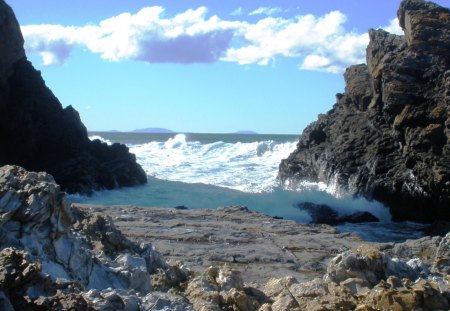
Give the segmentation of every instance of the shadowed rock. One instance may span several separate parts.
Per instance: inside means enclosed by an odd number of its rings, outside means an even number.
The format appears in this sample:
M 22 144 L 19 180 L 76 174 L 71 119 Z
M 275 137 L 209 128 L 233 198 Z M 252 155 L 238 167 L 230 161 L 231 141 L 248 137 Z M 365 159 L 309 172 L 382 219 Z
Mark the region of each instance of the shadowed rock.
M 381 30 L 369 30 L 370 43 L 367 48 L 367 64 L 355 65 L 347 69 L 344 75 L 346 86 L 344 94 L 338 94 L 336 103 L 330 111 L 308 126 L 302 133 L 296 150 L 280 164 L 278 179 L 293 186 L 304 180 L 325 182 L 336 187 L 339 194 L 357 195 L 381 201 L 389 207 L 394 220 L 412 220 L 421 221 L 450 220 L 450 25 L 450 10 L 432 3 L 419 0 L 405 0 L 401 4 L 397 14 L 406 36 L 393 35 Z
M 72 193 L 78 192 L 88 194 L 95 190 L 142 184 L 146 182 L 146 175 L 126 146 L 117 144 L 109 146 L 98 141 L 91 142 L 88 138 L 87 131 L 80 119 L 78 112 L 71 106 L 64 108 L 45 83 L 40 74 L 27 59 L 23 47 L 23 39 L 19 26 L 12 10 L 4 1 L 0 0 L 0 159 L 0 165 L 9 164 L 19 165 L 27 169 L 37 171 L 45 171 L 53 175 L 56 180 L 65 191 Z
M 372 214 L 366 211 L 362 212 L 357 212 L 347 215 L 340 216 L 336 210 L 327 205 L 323 204 L 316 204 L 309 202 L 300 202 L 295 206 L 299 209 L 307 212 L 312 218 L 311 223 L 317 224 L 321 224 L 336 225 L 346 223 L 354 223 L 375 222 L 379 222 L 379 219 Z

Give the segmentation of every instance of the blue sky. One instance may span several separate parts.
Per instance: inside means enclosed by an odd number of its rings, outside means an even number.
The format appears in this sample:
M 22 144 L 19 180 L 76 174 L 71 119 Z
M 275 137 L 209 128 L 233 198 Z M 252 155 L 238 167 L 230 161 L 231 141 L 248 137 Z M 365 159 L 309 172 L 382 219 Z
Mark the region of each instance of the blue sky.
M 234 1 L 203 1 L 43 0 L 39 1 L 9 0 L 22 27 L 28 57 L 41 72 L 46 82 L 65 107 L 70 104 L 78 110 L 85 125 L 91 130 L 129 130 L 148 127 L 162 127 L 181 132 L 233 132 L 239 130 L 252 130 L 262 133 L 299 134 L 306 125 L 331 108 L 335 101 L 335 94 L 344 90 L 343 71 L 350 64 L 364 62 L 368 28 L 382 27 L 392 32 L 401 33 L 394 19 L 400 0 L 362 0 Z M 434 1 L 448 7 L 450 0 Z

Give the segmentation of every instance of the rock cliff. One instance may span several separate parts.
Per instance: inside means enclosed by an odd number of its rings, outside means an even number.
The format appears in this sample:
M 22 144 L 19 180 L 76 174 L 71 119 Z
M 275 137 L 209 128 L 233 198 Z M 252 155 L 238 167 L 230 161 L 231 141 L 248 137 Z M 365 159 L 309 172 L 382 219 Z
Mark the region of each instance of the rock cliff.
M 98 141 L 91 142 L 88 138 L 87 131 L 80 119 L 78 112 L 71 106 L 64 108 L 58 100 L 45 84 L 39 71 L 35 70 L 32 65 L 27 59 L 23 47 L 24 41 L 17 21 L 12 10 L 4 1 L 0 0 L 0 165 L 9 164 L 16 164 L 31 170 L 50 172 L 63 189 L 71 193 L 77 192 L 86 193 L 105 188 L 109 189 L 120 186 L 129 186 L 146 183 L 146 176 L 143 170 L 136 162 L 135 156 L 129 153 L 126 146 L 117 144 L 109 146 Z
M 381 201 L 389 207 L 394 220 L 414 220 L 419 221 L 450 220 L 450 11 L 433 3 L 420 0 L 404 0 L 397 13 L 405 35 L 401 36 L 390 34 L 382 30 L 369 30 L 370 42 L 366 50 L 367 63 L 349 67 L 344 74 L 346 84 L 345 93 L 336 95 L 336 103 L 332 109 L 306 128 L 300 137 L 296 150 L 280 164 L 278 179 L 287 186 L 295 188 L 299 182 L 304 180 L 325 182 L 342 194 L 351 194 Z

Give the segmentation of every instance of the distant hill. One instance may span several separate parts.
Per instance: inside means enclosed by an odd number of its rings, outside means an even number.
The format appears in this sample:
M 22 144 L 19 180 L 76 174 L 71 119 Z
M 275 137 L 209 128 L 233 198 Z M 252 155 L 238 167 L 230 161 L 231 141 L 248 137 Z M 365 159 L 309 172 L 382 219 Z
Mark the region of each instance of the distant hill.
M 239 131 L 233 133 L 235 134 L 258 134 L 257 132 L 248 130 L 241 130 Z
M 173 131 L 168 129 L 162 128 L 145 128 L 141 129 L 137 129 L 130 132 L 139 133 L 174 133 Z

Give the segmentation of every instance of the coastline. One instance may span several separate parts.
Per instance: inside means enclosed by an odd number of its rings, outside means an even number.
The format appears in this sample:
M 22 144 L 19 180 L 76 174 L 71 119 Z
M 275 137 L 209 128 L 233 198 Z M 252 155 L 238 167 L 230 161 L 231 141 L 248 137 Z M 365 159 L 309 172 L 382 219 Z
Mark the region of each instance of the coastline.
M 367 242 L 354 233 L 338 233 L 334 227 L 321 224 L 300 224 L 291 220 L 279 219 L 239 206 L 222 207 L 217 209 L 186 209 L 128 206 L 109 206 L 73 203 L 72 207 L 88 215 L 98 215 L 111 218 L 117 228 L 129 239 L 137 243 L 150 243 L 170 262 L 183 264 L 196 274 L 201 273 L 211 266 L 219 267 L 226 266 L 240 271 L 244 280 L 256 288 L 261 288 L 271 278 L 293 277 L 302 283 L 325 275 L 329 261 L 340 253 L 350 250 L 354 250 L 361 246 L 377 249 L 393 256 L 406 260 L 416 257 L 431 265 L 436 250 L 438 237 L 426 236 L 422 238 L 408 240 L 402 243 Z
M 167 208 L 127 206 L 105 206 L 85 204 L 71 204 L 77 209 L 92 214 L 98 214 L 111 217 L 115 225 L 126 237 L 135 242 L 150 242 L 169 261 L 181 261 L 195 273 L 200 273 L 211 266 L 227 266 L 241 271 L 244 280 L 259 288 L 270 279 L 291 276 L 300 281 L 308 281 L 325 273 L 328 262 L 339 253 L 356 247 L 362 244 L 377 244 L 363 241 L 356 235 L 349 233 L 337 233 L 333 227 L 326 225 L 300 224 L 294 221 L 278 219 L 238 206 L 213 209 L 203 209 L 181 210 L 173 208 Z

